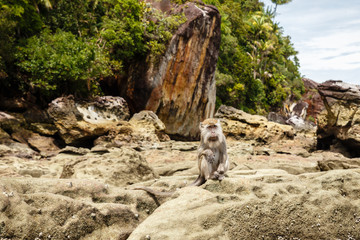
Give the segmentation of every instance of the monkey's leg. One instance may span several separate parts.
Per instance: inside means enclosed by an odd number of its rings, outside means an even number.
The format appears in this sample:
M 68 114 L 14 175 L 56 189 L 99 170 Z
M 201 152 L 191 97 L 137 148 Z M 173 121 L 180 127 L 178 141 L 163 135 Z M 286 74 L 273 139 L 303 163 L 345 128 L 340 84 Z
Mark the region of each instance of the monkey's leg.
M 201 173 L 200 173 L 203 177 L 204 175 L 205 181 L 209 179 L 210 177 L 212 168 L 205 156 L 203 158 L 202 156 L 201 163 Z
M 214 180 L 218 180 L 218 179 L 220 175 L 217 171 L 215 171 L 210 175 L 210 179 Z
M 190 186 L 199 186 L 205 183 L 210 176 L 209 168 L 207 160 L 205 157 L 206 156 L 201 156 L 200 159 L 199 163 L 199 167 L 200 173 L 198 177 Z

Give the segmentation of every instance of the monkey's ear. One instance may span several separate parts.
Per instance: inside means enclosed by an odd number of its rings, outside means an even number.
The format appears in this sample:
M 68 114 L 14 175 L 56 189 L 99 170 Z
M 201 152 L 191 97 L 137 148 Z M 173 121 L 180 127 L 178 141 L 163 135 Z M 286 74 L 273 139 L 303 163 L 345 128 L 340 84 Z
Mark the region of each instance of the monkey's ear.
M 201 121 L 199 125 L 200 131 L 203 127 L 203 123 Z

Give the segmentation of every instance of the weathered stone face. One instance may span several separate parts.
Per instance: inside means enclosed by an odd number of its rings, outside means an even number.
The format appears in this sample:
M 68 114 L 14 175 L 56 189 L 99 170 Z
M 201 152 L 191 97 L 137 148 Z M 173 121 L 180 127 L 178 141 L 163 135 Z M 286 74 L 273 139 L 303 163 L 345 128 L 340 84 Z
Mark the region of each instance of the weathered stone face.
M 341 81 L 333 81 L 331 80 L 319 85 L 319 92 L 324 102 L 326 109 L 318 115 L 318 148 L 323 149 L 332 149 L 343 153 L 349 156 L 356 157 L 360 156 L 360 129 L 359 125 L 360 121 L 360 86 L 348 84 Z
M 188 138 L 196 138 L 199 132 L 198 127 L 200 121 L 213 115 L 215 108 L 216 92 L 214 76 L 218 57 L 220 42 L 220 15 L 216 7 L 196 5 L 192 2 L 173 9 L 174 13 L 183 11 L 187 18 L 187 22 L 183 24 L 172 38 L 165 53 L 157 63 L 150 56 L 146 60 L 130 67 L 128 79 L 125 84 L 121 83 L 119 87 L 120 91 L 127 101 L 132 112 L 138 112 L 142 110 L 150 110 L 157 114 L 164 123 L 166 127 L 166 133 Z
M 98 97 L 91 102 L 82 102 L 84 103 L 76 102 L 71 96 L 54 99 L 49 105 L 48 112 L 58 130 L 59 135 L 66 144 L 75 145 L 83 145 L 89 139 L 93 140 L 98 137 L 105 134 L 115 127 L 121 121 L 129 119 L 129 111 L 126 102 L 121 97 L 109 97 L 111 96 Z
M 282 139 L 294 139 L 295 131 L 292 126 L 279 124 L 274 122 L 268 121 L 264 116 L 253 115 L 246 113 L 241 110 L 236 109 L 228 106 L 222 105 L 218 110 L 215 116 L 222 119 L 223 126 L 222 127 L 225 136 L 233 138 L 237 140 L 254 140 L 258 142 L 265 143 L 277 142 Z

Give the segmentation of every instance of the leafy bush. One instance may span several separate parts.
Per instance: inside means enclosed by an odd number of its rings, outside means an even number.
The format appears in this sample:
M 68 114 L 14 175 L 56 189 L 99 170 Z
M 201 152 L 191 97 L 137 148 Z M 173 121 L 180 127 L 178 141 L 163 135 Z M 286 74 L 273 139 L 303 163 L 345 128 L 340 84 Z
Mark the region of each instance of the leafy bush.
M 98 93 L 98 88 L 95 82 L 90 80 L 96 75 L 102 72 L 106 73 L 102 66 L 96 63 L 96 55 L 95 45 L 78 38 L 71 33 L 59 30 L 54 35 L 48 30 L 44 30 L 41 35 L 29 38 L 25 47 L 19 47 L 17 56 L 19 60 L 18 65 L 23 71 L 29 74 L 29 85 L 40 91 L 40 94 L 50 99 L 65 94 L 74 94 L 84 96 L 93 93 Z
M 143 56 L 146 50 L 143 34 L 144 34 L 144 27 L 142 23 L 144 3 L 137 0 L 106 0 L 105 2 L 108 6 L 109 11 L 107 13 L 103 18 L 101 36 L 106 42 L 107 48 L 111 54 L 113 59 L 131 59 L 136 56 Z

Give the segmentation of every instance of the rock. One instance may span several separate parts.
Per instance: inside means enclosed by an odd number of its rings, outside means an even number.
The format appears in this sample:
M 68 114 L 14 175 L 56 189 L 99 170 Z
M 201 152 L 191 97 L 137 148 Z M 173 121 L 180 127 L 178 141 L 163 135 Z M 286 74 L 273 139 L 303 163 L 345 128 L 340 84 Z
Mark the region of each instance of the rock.
M 347 149 L 347 155 L 354 157 L 360 157 L 360 110 L 359 112 L 360 104 L 360 86 L 344 83 L 340 81 L 333 81 L 331 80 L 319 85 L 319 92 L 321 95 L 326 109 L 318 117 L 318 148 L 321 149 L 331 149 L 336 149 L 336 146 L 340 146 L 339 151 L 344 153 Z
M 324 110 L 324 104 L 318 91 L 318 86 L 319 84 L 312 80 L 307 78 L 303 78 L 304 85 L 305 89 L 305 93 L 303 95 L 301 99 L 308 104 L 307 113 L 308 118 L 310 121 L 309 117 L 312 117 L 311 121 L 317 122 L 317 117 L 320 113 L 320 112 Z
M 85 155 L 91 151 L 89 149 L 80 147 L 80 148 L 75 147 L 71 146 L 66 146 L 66 147 L 60 150 L 59 153 L 62 153 L 76 155 Z
M 44 154 L 55 154 L 59 149 L 56 142 L 53 138 L 49 137 L 42 136 L 38 134 L 35 133 L 31 135 L 27 140 L 28 145 L 35 150 Z
M 53 136 L 58 132 L 58 130 L 55 126 L 54 124 L 44 123 L 31 123 L 29 129 L 33 131 L 42 135 Z
M 140 132 L 146 133 L 149 135 L 153 135 L 155 134 L 160 141 L 166 141 L 170 140 L 169 136 L 165 133 L 166 130 L 165 125 L 158 117 L 158 116 L 151 111 L 141 111 L 141 112 L 134 114 L 132 118 L 130 119 L 129 123 Z M 152 141 L 152 139 L 149 140 Z
M 23 126 L 23 120 L 16 117 L 10 114 L 3 112 L 0 111 L 0 128 L 11 134 L 21 127 L 22 124 Z
M 12 140 L 10 135 L 7 132 L 0 128 L 0 144 L 9 143 L 14 141 Z
M 222 105 L 218 110 L 215 117 L 222 118 L 222 126 L 224 134 L 229 137 L 234 138 L 238 140 L 242 139 L 247 140 L 252 140 L 256 141 L 260 143 L 267 143 L 276 142 L 281 139 L 293 139 L 295 134 L 294 130 L 291 126 L 285 125 L 280 124 L 268 121 L 265 117 L 256 115 L 252 115 L 244 112 L 235 108 Z
M 125 239 L 120 237 L 128 236 L 139 222 L 130 204 L 115 203 L 115 196 L 109 195 L 105 184 L 89 180 L 72 180 L 72 187 L 69 186 L 69 180 L 47 179 L 42 179 L 38 181 L 34 179 L 2 179 L 0 186 L 0 216 L 1 228 L 0 237 L 4 239 L 52 239 L 56 240 L 65 239 Z M 107 195 L 108 199 L 103 199 L 101 203 L 91 201 L 84 201 L 85 197 L 89 199 L 102 197 Z M 144 203 L 148 200 L 138 197 L 139 202 Z M 132 198 L 128 197 L 128 201 L 136 202 Z M 118 198 L 122 197 L 121 192 L 118 192 Z
M 52 122 L 49 115 L 47 111 L 39 108 L 40 107 L 34 106 L 33 106 L 29 108 L 23 113 L 23 116 L 28 124 L 37 123 L 51 124 Z
M 286 121 L 287 124 L 292 126 L 296 129 L 299 130 L 306 129 L 304 130 L 309 130 L 313 129 L 315 130 L 316 125 L 314 123 L 307 121 L 306 121 L 301 117 L 297 115 L 293 115 L 295 116 L 292 116 L 288 119 Z
M 30 147 L 39 152 L 43 152 L 45 154 L 52 154 L 58 150 L 58 144 L 54 138 L 46 136 L 42 136 L 27 129 L 26 128 L 28 124 L 22 114 L 14 114 L 14 116 L 0 111 L 0 141 L 3 143 L 10 143 L 15 141 L 26 144 Z M 45 123 L 47 127 L 41 128 L 42 123 L 34 123 L 37 127 L 38 132 L 43 133 L 49 133 L 46 135 L 53 135 L 58 131 L 54 127 L 54 125 Z M 32 126 L 30 129 L 34 129 Z
M 268 120 L 271 121 L 283 124 L 287 124 L 292 126 L 297 129 L 310 129 L 315 127 L 317 122 L 317 117 L 320 112 L 324 109 L 324 105 L 318 92 L 318 85 L 319 84 L 310 79 L 304 78 L 302 79 L 305 88 L 305 92 L 298 101 L 294 102 L 296 96 L 290 95 L 288 100 L 284 104 L 283 109 L 278 112 L 270 112 L 268 115 Z
M 5 157 L 11 156 L 15 156 L 21 158 L 25 158 L 26 160 L 30 158 L 30 159 L 37 156 L 39 154 L 32 149 L 26 144 L 15 142 L 9 142 L 11 143 L 4 144 L 0 144 L 0 157 L 3 156 L 7 156 Z
M 65 154 L 61 154 L 54 158 L 54 161 L 58 164 L 63 164 L 63 169 L 59 178 L 86 179 L 95 179 L 104 181 L 105 183 L 117 186 L 123 186 L 137 182 L 149 180 L 158 177 L 151 167 L 148 164 L 145 158 L 136 151 L 129 148 L 121 148 L 119 149 L 113 149 L 109 150 L 109 153 L 105 153 L 101 155 L 97 154 L 87 154 L 83 156 L 78 156 Z
M 94 145 L 100 145 L 110 147 L 118 147 L 131 144 L 133 147 L 138 149 L 143 148 L 150 148 L 162 141 L 170 141 L 169 135 L 165 134 L 165 124 L 151 111 L 147 111 L 145 110 L 135 114 L 128 122 L 123 122 L 116 127 L 110 131 L 108 135 L 102 136 L 95 140 Z
M 299 102 L 291 104 L 289 111 L 290 111 L 289 113 L 290 117 L 294 116 L 298 116 L 300 118 L 304 120 L 306 117 L 308 107 L 308 103 L 300 101 Z
M 105 134 L 117 126 L 120 121 L 128 120 L 129 116 L 129 111 L 126 103 L 121 97 L 97 97 L 94 101 L 86 102 L 76 102 L 71 96 L 54 99 L 49 105 L 48 112 L 58 130 L 60 136 L 66 144 L 73 145 L 83 145 L 81 146 L 91 145 L 93 140 L 100 136 Z
M 22 112 L 24 111 L 28 108 L 30 104 L 23 98 L 9 98 L 2 96 L 0 96 L 0 109 L 2 109 L 6 111 Z
M 271 131 L 275 128 L 264 117 L 249 115 L 222 107 L 222 113 L 228 113 L 222 124 L 231 121 L 243 123 L 245 127 L 268 135 L 268 144 L 251 141 L 237 141 L 233 136 L 227 139 L 230 168 L 225 179 L 221 182 L 210 180 L 201 187 L 185 187 L 194 181 L 199 173 L 196 159 L 198 142 L 160 141 L 153 143 L 152 147 L 142 147 L 141 152 L 132 148 L 131 143 L 123 143 L 120 148 L 110 148 L 100 144 L 90 149 L 68 146 L 55 156 L 40 157 L 25 144 L 15 143 L 7 145 L 0 143 L 0 238 L 15 239 L 125 239 L 256 239 L 260 236 L 266 239 L 305 239 L 360 238 L 356 226 L 360 222 L 358 194 L 360 190 L 360 160 L 355 158 L 350 159 L 338 153 L 308 150 L 314 142 L 314 131 L 297 131 L 293 138 L 283 137 L 284 131 Z M 145 111 L 133 117 L 131 123 L 121 122 L 120 128 L 128 127 L 134 135 L 137 128 L 154 138 L 156 129 L 164 129 L 153 113 Z M 171 196 L 163 197 L 152 196 L 144 191 L 133 189 L 140 186 L 146 186 L 158 191 L 176 191 Z M 278 138 L 272 134 L 279 134 Z
M 157 209 L 131 233 L 128 240 L 143 239 L 147 235 L 154 239 L 256 239 L 260 237 L 264 239 L 330 239 L 334 238 L 344 239 L 350 236 L 354 239 L 360 238 L 356 225 L 360 220 L 357 196 L 360 187 L 359 183 L 360 177 L 358 171 L 340 170 L 323 173 L 317 173 L 297 175 L 291 175 L 279 170 L 259 170 L 254 172 L 240 171 L 229 173 L 230 176 L 221 182 L 209 181 L 202 188 L 188 187 L 178 190 L 179 196 L 164 203 Z
M 323 96 L 333 98 L 338 100 L 342 100 L 355 103 L 360 104 L 360 85 L 349 84 L 341 81 L 339 80 L 329 80 L 319 85 L 318 88 L 319 93 Z
M 267 117 L 268 120 L 274 122 L 282 124 L 286 124 L 286 122 L 287 118 L 284 116 L 278 113 L 274 112 L 269 112 L 268 116 Z
M 152 111 L 162 120 L 166 127 L 166 134 L 193 139 L 198 138 L 199 134 L 198 124 L 206 118 L 210 117 L 214 114 L 216 97 L 215 80 L 214 76 L 219 52 L 220 40 L 220 15 L 218 11 L 215 7 L 208 5 L 203 5 L 190 2 L 183 5 L 179 5 L 173 4 L 173 9 L 171 13 L 184 13 L 188 21 L 181 25 L 168 44 L 165 54 L 158 61 L 148 56 L 146 60 L 132 66 L 129 71 L 128 78 L 118 83 L 120 95 L 125 97 L 132 112 L 138 112 L 145 109 Z

